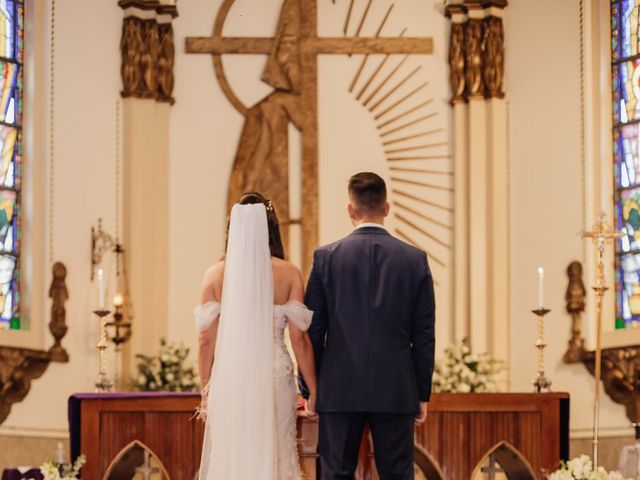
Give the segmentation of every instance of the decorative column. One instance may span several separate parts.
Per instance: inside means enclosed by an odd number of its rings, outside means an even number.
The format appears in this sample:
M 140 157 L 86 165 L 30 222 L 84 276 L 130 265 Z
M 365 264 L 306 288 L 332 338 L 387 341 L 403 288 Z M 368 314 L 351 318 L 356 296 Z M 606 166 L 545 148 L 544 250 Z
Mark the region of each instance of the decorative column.
M 451 20 L 451 30 L 449 55 L 454 129 L 455 219 L 455 323 L 457 340 L 468 336 L 475 351 L 487 351 L 499 358 L 506 359 L 508 355 L 508 181 L 506 126 L 506 112 L 503 89 L 504 59 L 504 37 L 502 17 L 507 0 L 462 0 L 449 3 L 446 8 L 447 15 Z
M 471 291 L 469 272 L 469 192 L 467 137 L 468 115 L 468 108 L 466 100 L 465 43 L 465 31 L 467 19 L 466 10 L 461 1 L 447 6 L 446 12 L 451 21 L 449 57 L 451 94 L 452 93 L 451 103 L 453 110 L 453 153 L 454 175 L 454 297 L 454 325 L 455 339 L 460 340 L 468 336 L 470 331 L 470 305 L 469 296 Z
M 138 0 L 119 0 L 124 16 L 120 46 L 123 108 L 122 129 L 123 146 L 122 159 L 123 223 L 122 227 L 123 243 L 127 251 L 127 262 L 132 303 L 135 309 L 131 341 L 123 350 L 123 367 L 124 377 L 131 369 L 133 356 L 138 353 L 151 354 L 157 351 L 161 337 L 166 336 L 168 325 L 169 275 L 169 141 L 170 107 L 174 102 L 172 95 L 174 83 L 173 68 L 175 51 L 174 47 L 172 21 L 177 15 L 175 2 L 165 2 Z

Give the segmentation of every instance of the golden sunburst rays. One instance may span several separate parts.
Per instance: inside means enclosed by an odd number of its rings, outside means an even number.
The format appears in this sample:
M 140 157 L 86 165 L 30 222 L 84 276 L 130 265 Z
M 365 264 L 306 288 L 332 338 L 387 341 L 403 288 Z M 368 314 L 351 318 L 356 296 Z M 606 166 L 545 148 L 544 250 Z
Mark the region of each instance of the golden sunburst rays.
M 343 31 L 344 35 L 346 36 L 347 34 L 350 22 L 353 13 L 354 3 L 355 5 L 355 0 L 350 0 L 349 6 L 344 24 Z
M 356 62 L 353 78 L 349 82 L 347 90 L 371 115 L 378 132 L 389 170 L 389 196 L 393 207 L 389 226 L 399 238 L 427 252 L 436 284 L 449 277 L 447 273 L 452 261 L 453 213 L 453 174 L 447 132 L 443 125 L 446 121 L 438 111 L 436 101 L 430 94 L 425 65 L 416 55 L 354 55 L 350 61 Z M 383 31 L 393 28 L 394 3 L 389 4 L 382 0 L 345 0 L 345 18 L 343 32 L 345 36 L 383 35 Z M 404 37 L 408 30 L 404 27 L 397 36 Z
M 395 225 L 395 232 L 408 242 L 427 252 L 432 263 L 445 269 L 449 266 L 448 262 L 452 254 L 453 220 L 452 197 L 453 189 L 451 185 L 453 178 L 452 172 L 443 168 L 433 169 L 415 167 L 401 168 L 390 166 L 391 175 L 389 181 L 391 189 L 392 215 Z M 445 274 L 438 270 L 437 274 Z
M 368 15 L 370 11 L 373 0 L 368 0 L 368 2 L 360 21 L 357 28 L 355 35 L 355 37 L 359 37 L 361 33 L 365 23 Z
M 365 68 L 370 56 L 369 54 L 364 55 L 360 65 L 358 68 L 349 88 L 349 92 L 353 92 L 353 90 L 358 82 L 361 75 Z M 377 38 L 379 37 L 395 5 L 391 4 L 378 28 L 374 36 Z M 390 55 L 386 55 L 377 70 L 381 69 L 384 64 Z M 402 37 L 406 31 L 406 28 L 401 32 L 400 37 Z M 344 31 L 346 37 L 347 32 L 346 27 Z
M 390 125 L 416 112 L 433 103 L 433 99 L 429 99 L 394 116 L 376 125 L 379 131 Z M 435 111 L 434 113 L 430 114 L 432 116 L 436 115 Z
M 427 252 L 435 278 L 446 277 L 452 256 L 453 230 L 453 176 L 448 159 L 432 162 L 420 160 L 407 160 L 400 165 L 389 161 L 389 173 L 390 197 L 392 205 L 392 218 L 395 233 L 405 241 Z

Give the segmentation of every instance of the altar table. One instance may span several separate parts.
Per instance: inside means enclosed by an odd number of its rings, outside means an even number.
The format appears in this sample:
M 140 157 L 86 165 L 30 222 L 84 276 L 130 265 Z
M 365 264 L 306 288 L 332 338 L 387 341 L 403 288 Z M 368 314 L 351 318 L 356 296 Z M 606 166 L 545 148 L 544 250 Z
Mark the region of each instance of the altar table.
M 418 452 L 431 467 L 429 480 L 469 480 L 496 449 L 508 450 L 535 478 L 543 479 L 543 472 L 554 471 L 561 459 L 567 459 L 569 446 L 569 395 L 562 393 L 507 393 L 503 394 L 434 394 L 429 405 L 429 415 L 425 425 L 416 429 L 415 436 Z M 194 411 L 199 402 L 199 395 L 191 393 L 116 393 L 112 394 L 75 394 L 69 400 L 69 417 L 72 459 L 82 452 L 88 457 L 83 472 L 83 479 L 101 480 L 115 457 L 135 441 L 147 447 L 164 466 L 171 480 L 193 480 L 198 469 L 203 432 L 203 423 L 194 419 Z M 298 432 L 302 467 L 307 479 L 314 480 L 316 472 L 317 423 L 299 417 Z M 377 480 L 370 440 L 365 437 L 361 451 L 361 459 L 357 475 L 360 480 Z M 251 458 L 251 452 L 246 452 L 247 458 Z

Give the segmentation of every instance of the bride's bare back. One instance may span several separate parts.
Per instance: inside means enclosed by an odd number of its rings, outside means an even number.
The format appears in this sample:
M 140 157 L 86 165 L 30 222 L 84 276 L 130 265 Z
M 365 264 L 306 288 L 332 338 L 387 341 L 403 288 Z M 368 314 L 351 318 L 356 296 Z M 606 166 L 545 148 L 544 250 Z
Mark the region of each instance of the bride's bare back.
M 304 294 L 304 290 L 302 276 L 300 270 L 290 262 L 272 256 L 273 277 L 274 283 L 274 304 L 284 304 L 291 300 L 303 302 Z M 200 302 L 204 304 L 211 301 L 216 301 L 220 302 L 222 299 L 222 288 L 224 277 L 224 260 L 212 266 L 206 273 L 204 277 Z

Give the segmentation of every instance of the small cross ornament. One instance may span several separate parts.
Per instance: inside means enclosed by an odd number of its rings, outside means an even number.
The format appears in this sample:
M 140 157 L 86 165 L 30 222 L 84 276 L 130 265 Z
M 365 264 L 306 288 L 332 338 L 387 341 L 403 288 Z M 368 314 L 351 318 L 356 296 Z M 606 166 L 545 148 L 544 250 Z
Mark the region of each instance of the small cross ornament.
M 160 473 L 160 469 L 156 467 L 151 467 L 151 460 L 149 451 L 145 449 L 144 452 L 144 461 L 143 465 L 135 469 L 136 473 L 141 473 L 144 480 L 151 480 L 152 474 L 156 473 Z
M 487 465 L 481 468 L 481 472 L 486 475 L 487 480 L 496 480 L 496 474 L 501 473 L 505 473 L 505 470 L 499 465 L 497 461 L 495 452 L 490 454 Z

